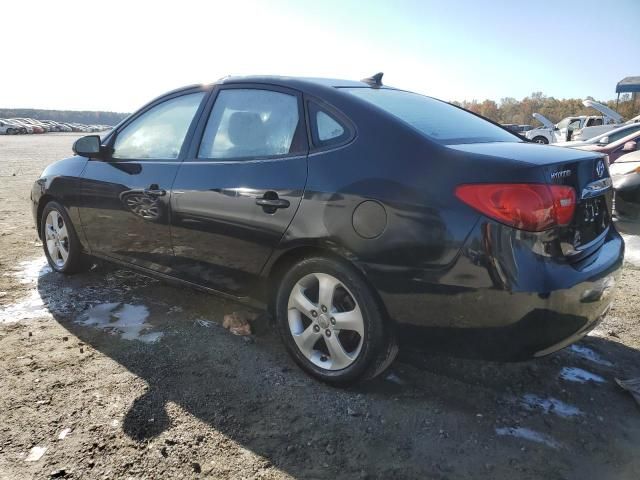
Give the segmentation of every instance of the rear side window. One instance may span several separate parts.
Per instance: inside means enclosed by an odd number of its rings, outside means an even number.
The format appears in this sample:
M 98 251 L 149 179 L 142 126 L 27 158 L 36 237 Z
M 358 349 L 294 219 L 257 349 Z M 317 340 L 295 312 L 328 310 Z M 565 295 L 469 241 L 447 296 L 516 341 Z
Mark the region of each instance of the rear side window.
M 319 140 L 323 142 L 338 138 L 343 135 L 344 135 L 345 131 L 341 124 L 327 113 L 319 110 L 316 115 L 316 121 Z
M 190 125 L 204 96 L 204 91 L 177 97 L 167 100 L 153 107 L 138 117 L 118 133 L 113 146 L 114 150 L 112 157 L 116 159 L 176 159 L 180 152 Z
M 314 146 L 321 148 L 326 147 L 337 146 L 347 141 L 351 136 L 351 132 L 345 121 L 339 118 L 338 115 L 333 113 L 313 102 L 308 102 L 308 108 L 311 126 L 312 139 Z
M 397 117 L 436 142 L 444 144 L 453 144 L 491 142 L 521 142 L 520 138 L 497 126 L 475 115 L 447 103 L 432 98 L 409 92 L 382 88 L 378 89 L 370 88 L 345 88 L 348 92 L 380 108 Z
M 251 89 L 229 89 L 220 91 L 210 114 L 199 149 L 198 157 L 205 159 L 222 159 L 264 157 L 269 157 L 300 153 L 302 149 L 296 139 L 300 121 L 297 97 L 284 93 L 269 90 Z

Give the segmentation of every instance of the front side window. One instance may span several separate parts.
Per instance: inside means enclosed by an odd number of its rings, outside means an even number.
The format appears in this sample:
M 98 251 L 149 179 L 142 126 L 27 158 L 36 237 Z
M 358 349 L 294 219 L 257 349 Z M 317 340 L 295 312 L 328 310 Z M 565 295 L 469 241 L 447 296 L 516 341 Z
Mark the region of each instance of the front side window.
M 198 157 L 204 159 L 219 159 L 267 157 L 299 153 L 300 149 L 296 144 L 295 139 L 299 121 L 298 100 L 295 96 L 275 91 L 255 89 L 227 89 L 221 91 L 218 95 L 208 120 L 199 150 Z
M 377 89 L 360 87 L 361 88 L 344 88 L 350 93 L 388 112 L 411 126 L 429 138 L 437 142 L 445 144 L 453 144 L 487 142 L 522 142 L 521 138 L 471 113 L 444 102 L 432 98 L 409 92 L 384 88 Z
M 173 98 L 153 107 L 141 115 L 119 132 L 115 140 L 112 157 L 116 159 L 138 159 L 153 160 L 176 159 L 180 152 L 190 125 L 205 94 L 203 91 Z

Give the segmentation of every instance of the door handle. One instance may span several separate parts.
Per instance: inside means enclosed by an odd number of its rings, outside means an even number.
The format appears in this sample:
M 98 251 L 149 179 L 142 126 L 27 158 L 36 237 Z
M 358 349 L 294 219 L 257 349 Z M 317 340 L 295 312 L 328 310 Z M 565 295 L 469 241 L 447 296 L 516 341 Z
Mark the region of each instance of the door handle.
M 256 204 L 265 207 L 282 208 L 286 208 L 290 206 L 290 201 L 283 199 L 270 199 L 258 198 L 256 200 Z
M 148 187 L 148 188 L 144 189 L 144 194 L 146 195 L 155 197 L 162 196 L 166 195 L 166 190 L 162 189 L 161 190 L 157 184 L 153 184 Z
M 260 206 L 268 213 L 273 213 L 276 209 L 283 208 L 287 208 L 290 206 L 290 202 L 288 200 L 279 198 L 276 192 L 270 191 L 264 194 L 264 196 L 256 199 L 255 203 Z

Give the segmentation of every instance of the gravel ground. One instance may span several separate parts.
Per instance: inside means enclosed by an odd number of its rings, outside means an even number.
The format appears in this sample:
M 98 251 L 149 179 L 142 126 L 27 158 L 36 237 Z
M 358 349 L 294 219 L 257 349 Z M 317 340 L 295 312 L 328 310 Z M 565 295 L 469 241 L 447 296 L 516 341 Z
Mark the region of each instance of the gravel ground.
M 283 478 L 586 479 L 640 479 L 640 410 L 630 395 L 615 384 L 614 378 L 640 377 L 640 268 L 637 225 L 621 224 L 637 264 L 626 263 L 612 312 L 599 328 L 574 347 L 536 361 L 508 364 L 455 359 L 426 353 L 403 352 L 388 376 L 356 388 L 341 391 L 311 380 L 294 366 L 263 316 L 255 322 L 252 337 L 234 337 L 220 326 L 224 314 L 242 307 L 205 294 L 170 285 L 101 263 L 87 274 L 65 277 L 49 272 L 33 227 L 28 202 L 30 186 L 46 164 L 70 154 L 73 134 L 0 137 L 0 396 L 0 479 L 45 478 Z

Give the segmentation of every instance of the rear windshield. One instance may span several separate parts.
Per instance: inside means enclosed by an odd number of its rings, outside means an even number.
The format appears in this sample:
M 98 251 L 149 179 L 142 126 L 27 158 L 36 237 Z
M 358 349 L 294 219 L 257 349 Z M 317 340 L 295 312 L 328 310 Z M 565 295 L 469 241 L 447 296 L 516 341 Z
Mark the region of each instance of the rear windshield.
M 350 93 L 371 103 L 404 121 L 431 139 L 443 144 L 483 143 L 490 142 L 519 142 L 520 138 L 497 126 L 475 115 L 447 103 L 432 98 L 409 92 L 391 89 L 355 88 L 344 88 Z

